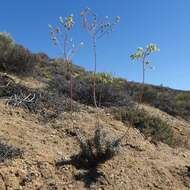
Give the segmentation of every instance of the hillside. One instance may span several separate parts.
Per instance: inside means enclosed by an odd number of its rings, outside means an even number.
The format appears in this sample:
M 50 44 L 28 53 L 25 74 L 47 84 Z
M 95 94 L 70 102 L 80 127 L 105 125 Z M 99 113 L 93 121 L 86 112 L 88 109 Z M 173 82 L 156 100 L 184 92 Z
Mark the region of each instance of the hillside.
M 80 67 L 73 65 L 74 83 L 73 93 L 74 103 L 74 111 L 71 116 L 69 108 L 69 82 L 66 65 L 62 60 L 51 59 L 44 54 L 32 54 L 22 49 L 25 56 L 30 59 L 35 57 L 33 67 L 28 67 L 21 74 L 18 68 L 20 62 L 26 62 L 24 58 L 16 62 L 8 60 L 10 64 L 18 63 L 14 70 L 9 64 L 9 68 L 1 64 L 0 85 L 0 190 L 27 190 L 98 189 L 145 190 L 170 189 L 183 190 L 190 189 L 190 124 L 189 120 L 190 102 L 190 92 L 184 92 L 156 86 L 146 85 L 142 103 L 138 106 L 137 99 L 140 92 L 140 84 L 113 77 L 104 73 L 97 74 L 97 100 L 100 105 L 98 109 L 100 124 L 111 139 L 120 137 L 126 134 L 122 140 L 121 149 L 116 156 L 95 168 L 84 168 L 82 162 L 77 164 L 76 160 L 80 155 L 80 144 L 77 140 L 76 128 L 82 130 L 87 138 L 92 137 L 97 125 L 97 111 L 93 106 L 91 79 L 91 73 Z M 21 57 L 16 56 L 16 60 Z M 1 58 L 0 63 L 4 63 Z
M 77 189 L 84 189 L 89 183 L 93 182 L 93 177 L 89 174 L 80 180 L 75 178 L 79 173 L 85 171 L 76 169 L 73 165 L 66 165 L 61 168 L 55 168 L 55 162 L 63 158 L 68 158 L 79 151 L 79 146 L 75 138 L 70 131 L 72 131 L 71 121 L 67 113 L 63 113 L 61 117 L 52 123 L 44 124 L 39 123 L 35 115 L 32 115 L 18 108 L 14 109 L 7 107 L 1 101 L 1 111 L 0 115 L 1 119 L 1 139 L 11 145 L 24 150 L 24 155 L 13 160 L 7 160 L 1 164 L 1 189 Z M 183 148 L 171 148 L 167 145 L 160 143 L 156 145 L 151 143 L 142 136 L 139 131 L 133 128 L 129 128 L 122 123 L 113 119 L 113 117 L 101 110 L 101 121 L 107 132 L 113 136 L 122 135 L 127 129 L 127 137 L 124 142 L 122 152 L 115 158 L 99 168 L 99 171 L 104 173 L 106 180 L 101 176 L 95 184 L 92 183 L 91 189 L 189 189 L 189 169 L 188 167 L 190 163 L 189 159 L 190 153 L 189 149 Z M 75 113 L 75 120 L 78 125 L 77 126 L 81 128 L 89 135 L 94 131 L 95 119 L 93 108 L 84 107 L 79 113 Z M 185 130 L 189 130 L 188 125 L 184 126 L 183 133 L 188 134 Z M 182 123 L 176 121 L 176 126 Z M 109 171 L 112 171 L 111 176 Z

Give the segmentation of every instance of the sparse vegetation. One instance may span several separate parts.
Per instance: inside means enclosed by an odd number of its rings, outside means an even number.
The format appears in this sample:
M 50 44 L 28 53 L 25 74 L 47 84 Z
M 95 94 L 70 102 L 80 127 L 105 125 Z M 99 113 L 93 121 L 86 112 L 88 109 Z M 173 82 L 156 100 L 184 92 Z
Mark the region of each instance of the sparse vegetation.
M 149 85 L 144 85 L 144 90 L 142 98 L 142 102 L 143 102 L 150 105 L 160 109 L 161 110 L 173 116 L 177 117 L 177 116 L 189 121 L 190 119 L 190 115 L 189 117 L 190 108 L 189 97 L 190 92 L 175 90 L 169 88 L 157 86 Z M 130 85 L 125 85 L 126 92 L 134 101 L 138 101 L 138 97 L 141 95 L 140 84 L 130 82 Z
M 99 104 L 99 106 L 114 106 L 129 105 L 131 102 L 130 97 L 122 89 L 123 81 L 122 81 L 107 74 L 103 73 L 100 73 L 96 74 L 96 100 Z M 94 104 L 92 92 L 91 78 L 92 74 L 87 72 L 84 72 L 79 75 L 74 79 L 73 90 L 74 100 L 78 101 L 84 104 L 92 105 Z M 67 80 L 61 77 L 57 77 L 55 78 L 49 82 L 49 86 L 50 90 L 52 90 L 61 95 L 69 95 L 68 88 L 69 82 L 68 84 Z
M 172 155 L 178 156 L 172 148 L 181 147 L 189 149 L 189 133 L 188 129 L 182 130 L 177 125 L 172 128 L 171 125 L 170 116 L 164 113 L 145 105 L 140 105 L 140 103 L 145 103 L 158 108 L 176 117 L 179 116 L 190 121 L 190 93 L 181 91 L 173 90 L 159 86 L 145 85 L 145 69 L 150 66 L 150 62 L 146 59 L 154 52 L 158 51 L 157 45 L 150 44 L 145 48 L 138 48 L 136 52 L 130 57 L 134 60 L 139 60 L 142 65 L 143 78 L 141 84 L 127 81 L 123 79 L 114 77 L 107 73 L 97 73 L 96 68 L 97 64 L 96 55 L 97 41 L 106 34 L 112 31 L 113 27 L 120 21 L 118 16 L 112 23 L 108 21 L 107 16 L 101 23 L 97 22 L 97 15 L 90 9 L 85 9 L 81 14 L 84 26 L 91 35 L 94 61 L 94 71 L 87 71 L 81 67 L 77 66 L 72 63 L 72 57 L 84 43 L 75 46 L 70 36 L 74 23 L 73 15 L 59 19 L 60 27 L 49 26 L 53 43 L 59 47 L 63 53 L 63 58 L 59 59 L 51 59 L 44 53 L 33 54 L 28 50 L 14 42 L 8 34 L 0 33 L 0 70 L 8 73 L 0 74 L 0 98 L 4 99 L 6 103 L 14 108 L 18 107 L 24 109 L 7 109 L 8 106 L 1 105 L 3 110 L 2 115 L 3 124 L 9 129 L 2 129 L 3 135 L 16 133 L 14 141 L 21 143 L 26 149 L 31 146 L 24 158 L 11 162 L 10 171 L 6 173 L 0 172 L 0 190 L 2 181 L 5 189 L 10 186 L 5 183 L 13 176 L 19 179 L 18 185 L 25 188 L 34 187 L 33 182 L 36 183 L 35 179 L 39 178 L 39 187 L 35 183 L 35 188 L 54 189 L 62 188 L 66 183 L 62 178 L 63 172 L 66 179 L 74 173 L 74 179 L 78 181 L 83 181 L 86 188 L 90 189 L 92 184 L 99 182 L 101 188 L 102 182 L 109 184 L 125 173 L 126 166 L 130 173 L 134 165 L 135 172 L 142 158 L 144 163 L 148 165 L 145 161 L 147 157 L 153 159 L 156 152 L 156 157 L 162 162 L 162 156 L 165 160 L 169 157 L 162 155 L 161 158 L 158 151 L 163 147 Z M 23 152 L 22 150 L 6 144 L 0 143 L 0 162 L 6 171 L 6 166 L 3 162 L 9 159 L 13 159 L 22 156 Z M 11 75 L 11 73 L 18 74 L 27 74 L 33 70 L 33 67 L 35 72 L 26 81 L 16 82 L 23 79 L 18 76 Z M 185 187 L 188 185 L 189 177 L 189 167 L 186 167 L 182 176 L 184 180 Z M 112 127 L 113 133 L 109 136 L 100 123 L 105 123 Z M 55 164 L 63 170 L 55 171 L 55 166 L 52 158 L 59 159 L 63 150 L 64 156 Z M 126 151 L 119 156 L 119 161 L 113 158 L 118 155 L 123 146 L 127 147 Z M 27 83 L 33 77 L 39 81 L 32 87 Z M 112 115 L 103 112 L 110 109 L 115 118 L 123 122 L 124 124 L 114 121 Z M 96 126 L 94 134 L 91 133 L 88 122 Z M 115 174 L 116 162 L 122 168 L 119 174 Z M 18 170 L 12 172 L 12 168 L 16 167 L 23 166 L 23 174 Z M 132 135 L 124 145 L 122 145 L 122 141 L 127 134 Z M 54 179 L 55 175 L 60 183 L 48 182 L 45 180 Z M 112 138 L 113 134 L 121 134 L 120 128 L 124 134 L 118 138 Z M 148 112 L 152 110 L 159 113 L 157 118 Z M 141 134 L 134 130 L 130 131 L 125 127 L 134 127 L 139 130 Z M 51 147 L 48 158 L 44 149 Z M 180 158 L 185 163 L 187 151 Z M 111 168 L 114 174 L 109 178 L 108 174 Z M 72 174 L 69 166 L 68 168 L 64 165 L 72 165 Z M 151 165 L 150 171 L 155 173 L 156 167 L 153 170 Z M 145 146 L 144 144 L 142 136 L 147 140 Z M 164 143 L 170 146 L 170 147 L 157 143 L 160 142 Z M 26 134 L 24 130 L 25 124 L 28 130 Z M 9 119 L 5 118 L 6 114 L 10 114 Z M 77 187 L 72 184 L 68 189 Z M 30 141 L 34 139 L 36 140 L 34 145 Z M 152 151 L 143 151 L 148 147 Z M 104 178 L 101 182 L 99 180 L 100 176 Z M 13 121 L 19 116 L 19 121 Z M 73 155 L 73 151 L 80 152 Z M 47 128 L 38 128 L 47 125 Z M 40 82 L 40 88 L 36 87 Z M 121 125 L 117 129 L 117 123 Z M 44 137 L 40 136 L 42 131 Z M 141 107 L 147 108 L 144 111 Z M 68 159 L 68 154 L 72 154 Z M 47 175 L 51 173 L 51 178 Z M 118 188 L 117 183 L 114 187 Z M 93 106 L 97 109 L 95 109 L 89 106 Z M 32 120 L 35 119 L 35 125 Z M 84 125 L 84 131 L 81 130 Z M 42 187 L 41 182 L 45 184 Z M 121 188 L 126 187 L 124 184 Z M 127 173 L 127 177 L 131 174 Z M 161 114 L 164 114 L 163 119 Z
M 136 109 L 134 108 L 122 107 L 120 108 L 113 108 L 112 112 L 115 116 L 116 119 L 120 120 L 125 123 L 130 124 L 131 124 L 135 127 L 147 137 L 147 138 L 151 138 L 151 142 L 159 142 L 159 141 L 167 144 L 171 146 L 173 146 L 175 142 L 175 138 L 174 137 L 173 132 L 170 126 L 159 118 L 148 115 L 144 110 Z
M 52 42 L 61 52 L 61 58 L 52 58 L 44 53 L 33 53 L 28 49 L 16 43 L 8 33 L 0 32 L 0 190 L 19 189 L 53 190 L 64 189 L 77 189 L 81 190 L 90 189 L 190 189 L 190 91 L 174 90 L 160 86 L 145 84 L 146 69 L 153 67 L 150 61 L 152 54 L 160 50 L 156 44 L 149 44 L 143 48 L 139 47 L 130 57 L 133 63 L 138 62 L 142 68 L 142 82 L 138 83 L 115 77 L 105 72 L 97 72 L 99 50 L 105 50 L 104 46 L 100 47 L 99 40 L 112 32 L 120 21 L 120 17 L 116 16 L 113 20 L 107 16 L 99 21 L 99 14 L 86 7 L 80 14 L 79 20 L 71 14 L 66 17 L 59 17 L 57 25 L 48 25 Z M 118 64 L 109 66 L 115 76 L 122 73 L 121 69 L 129 71 L 131 69 L 115 68 L 126 62 L 123 50 L 127 52 L 132 44 L 134 39 L 146 41 L 150 36 L 161 36 L 154 39 L 164 46 L 164 56 L 162 60 L 176 71 L 176 61 L 172 66 L 168 61 L 172 55 L 175 59 L 184 60 L 188 53 L 175 50 L 163 43 L 164 38 L 169 42 L 175 41 L 174 45 L 180 41 L 175 39 L 183 30 L 177 31 L 172 34 L 173 24 L 181 25 L 180 21 L 187 17 L 186 6 L 172 2 L 172 7 L 167 3 L 163 7 L 158 4 L 152 4 L 144 2 L 139 5 L 133 2 L 125 7 L 124 0 L 111 5 L 111 1 L 107 1 L 108 5 L 104 2 L 99 1 L 94 9 L 111 8 L 108 12 L 112 15 L 119 11 L 124 18 L 124 22 L 128 23 L 119 35 L 119 40 L 115 38 L 108 48 L 111 50 L 109 55 L 102 55 L 102 61 L 106 57 L 113 59 L 111 53 L 116 53 L 117 59 L 110 61 Z M 18 9 L 17 2 L 6 9 L 6 3 L 1 3 L 3 16 L 2 29 L 21 32 L 17 38 L 22 41 L 29 39 L 28 45 L 35 51 L 42 46 L 51 56 L 56 56 L 50 48 L 46 47 L 46 31 L 42 31 L 44 25 L 34 19 L 40 17 L 41 9 L 44 13 L 42 20 L 53 18 L 62 10 L 68 12 L 67 7 L 72 7 L 74 13 L 80 7 L 76 2 L 72 4 L 49 1 L 40 3 L 36 6 L 32 4 L 20 4 Z M 74 41 L 83 37 L 87 40 L 87 50 L 84 55 L 79 55 L 77 62 L 89 68 L 87 60 L 92 52 L 92 70 L 87 71 L 83 67 L 75 65 L 75 60 L 73 58 L 84 44 L 81 40 L 76 45 Z M 161 28 L 171 20 L 171 31 L 167 31 L 163 37 L 163 31 L 158 33 L 157 28 Z M 165 23 L 157 22 L 159 18 L 167 18 L 166 10 L 169 6 L 171 14 Z M 81 26 L 88 33 L 88 37 L 81 34 Z M 34 48 L 34 41 L 43 42 L 39 47 Z M 159 26 L 148 26 L 154 22 L 163 24 Z M 174 18 L 172 12 L 177 10 L 179 14 Z M 175 77 L 181 77 L 181 72 L 176 72 Z M 164 14 L 160 17 L 159 12 L 163 8 Z M 14 19 L 15 11 L 20 13 Z M 47 17 L 44 11 L 49 11 Z M 126 31 L 133 36 L 127 36 Z M 130 78 L 132 73 L 126 73 Z M 143 22 L 143 15 L 147 22 Z M 38 36 L 31 36 L 35 32 Z M 128 13 L 120 12 L 122 9 Z M 36 10 L 29 11 L 32 7 Z M 185 14 L 180 14 L 181 9 Z M 82 20 L 82 25 L 77 21 Z M 115 47 L 118 42 L 120 47 Z M 36 11 L 35 17 L 32 13 Z M 131 23 L 128 19 L 133 19 Z M 188 44 L 183 44 L 185 48 Z M 169 55 L 168 60 L 165 55 Z M 100 70 L 107 65 L 103 65 Z M 128 24 L 133 23 L 132 27 Z
M 4 74 L 0 74 L 0 98 L 6 99 L 6 103 L 11 106 L 16 107 L 24 108 L 25 110 L 39 115 L 40 119 L 47 122 L 58 117 L 62 112 L 71 110 L 70 109 L 70 103 L 69 99 L 65 96 L 64 95 L 60 96 L 57 93 L 53 92 L 49 92 L 48 90 L 44 89 L 31 89 L 19 84 L 16 84 L 14 80 L 8 76 Z M 80 107 L 77 102 L 73 102 L 73 111 L 79 111 Z

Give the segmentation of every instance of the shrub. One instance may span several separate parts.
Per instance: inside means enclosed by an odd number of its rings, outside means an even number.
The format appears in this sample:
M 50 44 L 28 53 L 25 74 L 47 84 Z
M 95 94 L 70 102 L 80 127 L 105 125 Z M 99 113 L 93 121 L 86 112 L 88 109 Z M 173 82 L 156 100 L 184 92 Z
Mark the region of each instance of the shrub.
M 182 101 L 180 102 L 185 102 L 190 103 L 190 93 L 184 93 L 186 92 L 182 93 L 179 93 L 179 94 L 175 96 L 175 101 L 179 102 Z
M 70 101 L 67 97 L 63 96 L 59 96 L 59 95 L 55 93 L 45 92 L 41 92 L 40 95 L 36 101 L 35 103 L 35 107 L 34 112 L 40 114 L 43 120 L 47 122 L 58 117 L 61 113 L 69 111 L 75 111 L 76 112 L 80 111 L 80 107 L 77 102 L 73 102 L 73 109 L 71 110 L 70 107 Z
M 3 98 L 7 100 L 6 103 L 11 106 L 15 107 L 19 107 L 23 108 L 28 111 L 34 113 L 39 114 L 42 118 L 43 119 L 47 121 L 51 119 L 53 119 L 59 116 L 62 112 L 66 111 L 70 111 L 69 100 L 67 97 L 63 96 L 58 96 L 60 95 L 55 92 L 50 92 L 45 90 L 47 89 L 36 89 L 36 90 L 28 88 L 19 84 L 15 83 L 15 82 L 12 78 L 5 74 L 0 74 L 0 98 Z M 79 111 L 80 108 L 77 102 L 73 102 L 73 111 Z
M 106 82 L 99 78 L 100 74 L 97 74 L 96 89 L 96 102 L 97 102 L 99 106 L 115 106 L 128 105 L 130 101 L 130 99 L 128 95 L 123 91 L 122 90 L 122 83 L 121 81 L 116 79 L 110 80 L 110 79 Z M 92 105 L 94 104 L 92 92 L 92 87 L 93 89 L 91 82 L 92 78 L 91 77 L 91 73 L 85 73 L 87 74 L 82 74 L 79 76 L 75 77 L 73 85 L 73 96 L 74 100 L 78 101 L 85 104 Z M 60 77 L 58 76 L 49 82 L 49 89 L 52 90 L 57 91 L 59 95 L 63 94 L 69 96 L 69 94 L 68 87 L 69 83 L 66 78 Z
M 36 53 L 35 55 L 39 61 L 40 62 L 44 62 L 42 61 L 48 62 L 50 59 L 48 55 L 42 52 L 40 53 Z
M 112 111 L 116 119 L 121 120 L 122 122 L 131 124 L 141 132 L 146 136 L 144 137 L 151 137 L 151 142 L 157 142 L 159 141 L 172 146 L 173 144 L 174 146 L 174 137 L 173 132 L 170 126 L 168 126 L 168 124 L 160 119 L 161 118 L 151 116 L 146 113 L 146 112 L 142 110 L 138 110 L 134 108 L 129 108 L 124 107 L 120 108 L 113 108 L 113 110 Z
M 13 147 L 2 143 L 0 143 L 0 163 L 5 161 L 7 159 L 12 159 L 22 155 L 22 151 L 20 149 L 16 148 Z
M 5 97 L 11 96 L 14 90 L 12 89 L 14 89 L 16 85 L 13 79 L 6 75 L 2 74 L 0 74 L 0 98 Z
M 4 61 L 5 63 L 8 58 L 9 58 L 10 54 L 10 53 L 14 47 L 14 42 L 12 38 L 10 37 L 11 36 L 5 33 L 0 33 L 0 59 L 1 67 L 4 67 Z
M 142 98 L 142 102 L 144 102 L 161 110 L 173 116 L 178 116 L 186 120 L 190 120 L 189 111 L 190 113 L 190 92 L 181 91 L 175 90 L 169 88 L 157 86 L 149 85 L 145 85 L 143 94 Z M 128 85 L 125 83 L 124 87 L 126 92 L 133 100 L 137 101 L 141 93 L 140 88 L 140 84 L 132 82 Z
M 0 68 L 2 71 L 15 73 L 18 74 L 24 74 L 28 73 L 32 71 L 35 59 L 35 55 L 31 54 L 29 50 L 24 48 L 23 46 L 15 44 L 13 40 L 9 35 L 4 33 L 0 33 Z

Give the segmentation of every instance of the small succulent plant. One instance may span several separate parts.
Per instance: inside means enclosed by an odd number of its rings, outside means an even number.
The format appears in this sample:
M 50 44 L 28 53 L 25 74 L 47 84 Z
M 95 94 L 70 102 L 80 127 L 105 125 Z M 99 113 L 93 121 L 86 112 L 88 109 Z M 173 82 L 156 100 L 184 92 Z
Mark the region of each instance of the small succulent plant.
M 102 126 L 98 126 L 95 131 L 94 137 L 91 139 L 87 139 L 83 134 L 81 131 L 77 130 L 77 138 L 80 144 L 81 151 L 80 154 L 80 159 L 83 164 L 90 168 L 91 167 L 96 167 L 101 164 L 112 158 L 120 152 L 122 140 L 125 136 L 125 135 L 117 139 L 115 139 L 107 138 L 107 135 Z

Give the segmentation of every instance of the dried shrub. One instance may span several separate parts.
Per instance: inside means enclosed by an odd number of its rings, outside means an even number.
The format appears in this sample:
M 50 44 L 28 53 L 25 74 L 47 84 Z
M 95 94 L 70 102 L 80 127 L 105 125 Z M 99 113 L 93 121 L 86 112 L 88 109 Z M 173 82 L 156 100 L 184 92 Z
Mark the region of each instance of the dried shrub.
M 61 113 L 71 111 L 70 106 L 70 99 L 64 96 L 59 96 L 58 94 L 44 91 L 46 92 L 44 92 L 41 93 L 39 98 L 36 103 L 35 112 L 41 116 L 43 120 L 47 122 L 58 117 Z M 77 102 L 73 102 L 73 107 L 72 111 L 76 112 L 80 111 L 80 107 L 78 103 Z
M 5 74 L 0 74 L 0 98 L 5 99 L 7 104 L 14 107 L 19 107 L 24 109 L 32 113 L 38 114 L 42 120 L 47 121 L 49 121 L 59 116 L 62 112 L 69 111 L 70 111 L 69 100 L 70 99 L 63 95 L 61 97 L 58 93 L 54 92 L 47 91 L 46 89 L 38 89 L 34 90 L 16 83 L 15 82 L 12 78 Z M 77 112 L 81 109 L 80 108 L 79 104 L 77 102 L 73 102 L 73 111 Z
M 12 159 L 20 156 L 24 153 L 19 149 L 14 147 L 1 143 L 0 144 L 0 163 L 3 162 L 8 159 Z
M 15 107 L 20 107 L 30 110 L 28 111 L 33 111 L 35 109 L 36 105 L 35 106 L 37 98 L 35 93 L 24 94 L 20 91 L 18 94 L 14 94 L 14 95 L 8 98 L 7 103 L 7 104 L 12 106 Z
M 0 98 L 5 97 L 11 96 L 13 93 L 13 89 L 14 89 L 16 85 L 14 80 L 10 77 L 4 74 L 0 74 Z

